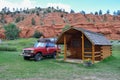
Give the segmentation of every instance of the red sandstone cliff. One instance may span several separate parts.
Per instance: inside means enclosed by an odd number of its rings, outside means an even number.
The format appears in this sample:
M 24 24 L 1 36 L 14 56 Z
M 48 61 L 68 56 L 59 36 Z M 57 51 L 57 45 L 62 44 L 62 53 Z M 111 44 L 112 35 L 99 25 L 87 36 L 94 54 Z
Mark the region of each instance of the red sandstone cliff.
M 43 33 L 45 37 L 54 37 L 59 35 L 66 24 L 68 24 L 72 26 L 79 27 L 96 32 L 102 33 L 103 34 L 109 39 L 113 39 L 120 40 L 120 16 L 104 15 L 99 15 L 101 16 L 97 15 L 89 14 L 83 15 L 79 13 L 70 14 L 55 12 L 54 13 L 42 14 L 39 15 L 39 16 L 35 14 L 21 14 L 21 13 L 14 15 L 14 17 L 9 14 L 10 15 L 4 15 L 5 19 L 8 22 L 6 23 L 14 22 L 17 17 L 20 16 L 24 17 L 24 20 L 22 20 L 19 22 L 15 24 L 20 28 L 21 31 L 19 35 L 23 38 L 28 38 L 30 37 L 35 33 L 33 32 L 37 30 Z M 4 24 L 0 23 L 0 38 L 5 38 L 5 36 L 3 28 L 1 28 L 3 25 Z M 31 19 L 34 18 L 36 23 L 37 24 L 33 25 L 31 23 Z

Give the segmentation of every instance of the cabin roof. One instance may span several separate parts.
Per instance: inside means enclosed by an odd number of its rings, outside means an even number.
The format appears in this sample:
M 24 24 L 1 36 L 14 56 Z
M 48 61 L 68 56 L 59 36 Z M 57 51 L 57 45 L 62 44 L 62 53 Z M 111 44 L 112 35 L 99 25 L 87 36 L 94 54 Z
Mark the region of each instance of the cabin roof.
M 88 39 L 88 41 L 89 39 L 91 43 L 95 45 L 111 45 L 110 41 L 105 37 L 101 34 L 99 33 L 94 32 L 87 30 L 86 30 L 82 28 L 72 27 L 68 29 L 61 33 L 61 34 L 58 38 L 56 43 L 59 44 L 63 44 L 63 42 L 64 44 L 63 39 L 62 39 L 62 43 L 60 40 L 61 38 L 65 38 L 63 37 L 66 32 L 70 32 L 72 29 L 75 30 L 82 32 Z M 78 35 L 78 34 L 77 33 L 77 35 Z

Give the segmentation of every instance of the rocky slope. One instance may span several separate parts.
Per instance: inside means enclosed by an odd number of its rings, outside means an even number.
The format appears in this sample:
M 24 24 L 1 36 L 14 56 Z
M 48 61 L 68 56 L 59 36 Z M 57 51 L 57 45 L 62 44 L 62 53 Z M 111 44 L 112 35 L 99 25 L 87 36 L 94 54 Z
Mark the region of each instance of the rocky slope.
M 88 14 L 84 15 L 79 13 L 71 13 L 73 14 L 68 13 L 56 12 L 52 12 L 52 13 L 36 15 L 34 12 L 34 14 L 30 14 L 18 13 L 14 15 L 9 14 L 7 15 L 2 15 L 1 14 L 0 19 L 4 16 L 5 21 L 6 19 L 6 24 L 13 22 L 15 22 L 16 18 L 18 17 L 25 18 L 16 23 L 16 24 L 20 29 L 21 30 L 19 35 L 20 35 L 21 38 L 28 38 L 30 37 L 35 33 L 33 32 L 37 30 L 43 33 L 45 37 L 55 37 L 59 35 L 62 31 L 62 28 L 64 28 L 64 26 L 68 24 L 75 27 L 79 27 L 96 32 L 104 34 L 108 39 L 119 40 L 120 40 L 120 16 L 114 16 L 106 14 L 104 15 L 98 15 Z M 4 29 L 2 28 L 3 24 L 1 22 L 0 25 L 0 38 L 5 38 Z M 31 21 L 33 17 L 34 19 L 36 24 L 34 25 L 31 24 Z

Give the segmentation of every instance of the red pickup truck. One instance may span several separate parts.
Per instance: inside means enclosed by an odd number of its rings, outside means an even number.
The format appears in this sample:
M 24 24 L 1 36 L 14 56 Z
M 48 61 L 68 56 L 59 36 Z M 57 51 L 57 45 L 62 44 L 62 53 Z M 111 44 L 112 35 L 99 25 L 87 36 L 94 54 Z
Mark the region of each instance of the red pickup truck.
M 37 40 L 39 41 L 35 43 L 34 47 L 30 48 L 27 48 L 23 49 L 23 53 L 22 53 L 24 60 L 29 60 L 30 58 L 34 58 L 35 61 L 39 61 L 40 60 L 45 56 L 53 56 L 51 57 L 56 58 L 56 53 L 59 52 L 60 52 L 60 48 L 56 45 L 54 40 L 49 38 L 44 38 L 39 40 Z

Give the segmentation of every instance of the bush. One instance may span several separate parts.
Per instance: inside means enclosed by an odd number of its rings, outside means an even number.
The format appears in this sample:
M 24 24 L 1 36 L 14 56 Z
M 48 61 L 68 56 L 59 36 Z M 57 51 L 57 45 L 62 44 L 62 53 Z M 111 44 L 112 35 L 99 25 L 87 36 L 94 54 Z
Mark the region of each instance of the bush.
M 18 16 L 15 21 L 16 23 L 20 22 L 21 18 L 22 17 Z
M 17 28 L 15 24 L 11 23 L 9 24 L 4 26 L 6 38 L 9 40 L 13 40 L 18 38 L 19 36 L 19 30 L 18 26 Z
M 44 35 L 40 32 L 39 31 L 35 31 L 33 37 L 35 38 L 39 38 Z
M 14 47 L 8 46 L 0 46 L 0 51 L 16 51 L 18 50 Z
M 71 27 L 69 26 L 71 25 L 64 25 L 66 26 L 62 29 L 62 33 L 63 32 Z
M 31 23 L 33 25 L 37 24 L 36 23 L 34 18 L 32 18 Z

